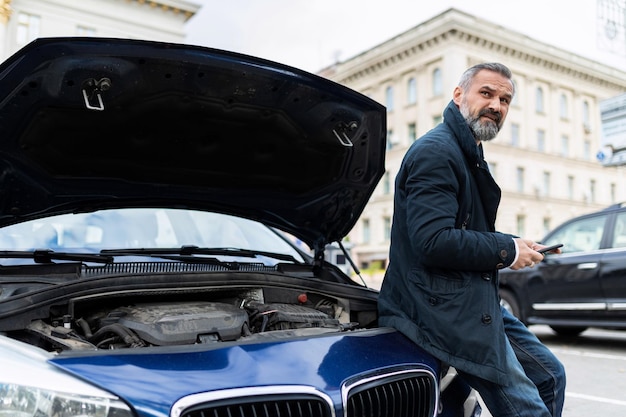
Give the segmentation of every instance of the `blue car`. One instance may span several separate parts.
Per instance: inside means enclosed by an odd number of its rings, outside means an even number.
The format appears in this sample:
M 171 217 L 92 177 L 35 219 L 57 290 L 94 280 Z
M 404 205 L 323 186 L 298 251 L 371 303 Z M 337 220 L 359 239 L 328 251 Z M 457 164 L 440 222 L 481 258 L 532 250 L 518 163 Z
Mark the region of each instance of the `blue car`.
M 324 259 L 324 250 L 331 242 L 339 246 L 358 218 L 384 171 L 386 109 L 367 97 L 318 76 L 272 62 L 238 54 L 188 45 L 105 38 L 50 38 L 35 40 L 0 65 L 0 417 L 248 417 L 479 416 L 478 396 L 455 376 L 454 370 L 432 358 L 397 331 L 377 326 L 377 293 Z

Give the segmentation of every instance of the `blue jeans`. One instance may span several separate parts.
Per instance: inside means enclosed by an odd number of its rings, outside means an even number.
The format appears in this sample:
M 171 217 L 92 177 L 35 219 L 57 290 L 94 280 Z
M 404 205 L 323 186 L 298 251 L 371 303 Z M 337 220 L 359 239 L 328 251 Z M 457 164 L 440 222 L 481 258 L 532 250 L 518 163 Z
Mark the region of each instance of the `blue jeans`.
M 507 311 L 502 309 L 505 331 L 509 340 L 507 351 L 508 372 L 511 382 L 509 386 L 502 386 L 462 372 L 458 372 L 468 384 L 478 391 L 493 417 L 561 417 L 564 402 L 565 388 L 565 371 L 563 366 L 547 347 L 515 317 Z

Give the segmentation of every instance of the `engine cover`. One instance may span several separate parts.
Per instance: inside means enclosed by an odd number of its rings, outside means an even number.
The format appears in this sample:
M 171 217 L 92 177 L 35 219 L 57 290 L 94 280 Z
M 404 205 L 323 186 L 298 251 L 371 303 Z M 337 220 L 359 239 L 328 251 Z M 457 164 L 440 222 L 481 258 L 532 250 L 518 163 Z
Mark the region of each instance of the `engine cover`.
M 246 311 L 226 303 L 204 302 L 181 302 L 179 303 L 154 303 L 120 307 L 112 311 L 106 320 L 110 322 L 116 322 L 133 330 L 144 340 L 153 345 L 167 345 L 190 344 L 196 343 L 201 335 L 215 335 L 221 341 L 229 341 L 236 340 L 241 336 L 243 327 L 247 325 L 248 317 Z
M 331 328 L 340 329 L 340 322 L 332 318 L 327 314 L 316 309 L 304 306 L 279 303 L 274 303 L 270 304 L 250 304 L 249 307 L 254 307 L 257 313 L 253 315 L 251 320 L 253 329 L 260 331 L 308 328 Z

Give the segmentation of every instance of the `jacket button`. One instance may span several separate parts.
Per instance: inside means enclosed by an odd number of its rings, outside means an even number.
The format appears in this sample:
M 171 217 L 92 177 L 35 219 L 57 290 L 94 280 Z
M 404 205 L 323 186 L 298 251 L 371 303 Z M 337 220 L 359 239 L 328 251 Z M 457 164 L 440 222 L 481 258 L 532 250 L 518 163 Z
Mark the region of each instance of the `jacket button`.
M 487 273 L 483 273 L 481 276 L 483 280 L 488 281 L 492 280 L 491 279 L 491 275 Z
M 482 317 L 482 323 L 486 324 L 490 324 L 492 321 L 492 317 L 488 314 L 484 314 Z
M 500 256 L 502 259 L 506 259 L 506 258 L 508 254 L 509 253 L 505 250 L 501 250 L 500 252 Z
M 498 263 L 496 266 L 497 269 L 502 269 L 504 268 L 504 264 L 502 263 Z
M 437 299 L 434 297 L 429 297 L 429 300 L 428 301 L 431 306 L 435 306 L 437 303 Z

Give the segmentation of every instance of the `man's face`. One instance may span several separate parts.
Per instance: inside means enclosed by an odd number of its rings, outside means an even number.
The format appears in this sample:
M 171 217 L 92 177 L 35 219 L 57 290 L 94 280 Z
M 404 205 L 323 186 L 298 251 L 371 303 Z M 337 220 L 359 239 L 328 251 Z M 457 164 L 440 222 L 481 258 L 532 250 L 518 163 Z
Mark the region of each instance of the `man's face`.
M 466 90 L 456 87 L 454 91 L 453 99 L 459 108 L 462 115 L 467 122 L 477 141 L 487 141 L 495 138 L 502 126 L 506 117 L 513 94 L 513 88 L 510 80 L 496 72 L 485 70 L 481 70 L 475 75 L 471 84 Z

